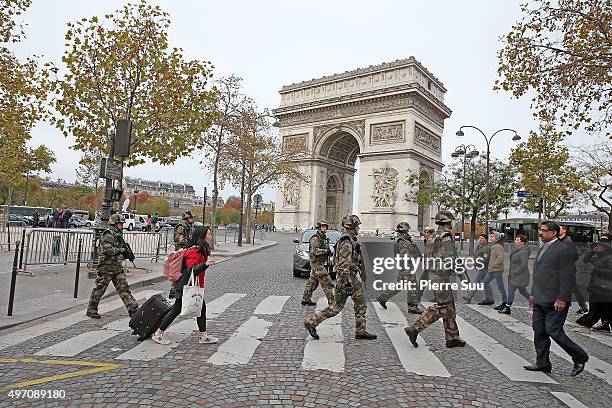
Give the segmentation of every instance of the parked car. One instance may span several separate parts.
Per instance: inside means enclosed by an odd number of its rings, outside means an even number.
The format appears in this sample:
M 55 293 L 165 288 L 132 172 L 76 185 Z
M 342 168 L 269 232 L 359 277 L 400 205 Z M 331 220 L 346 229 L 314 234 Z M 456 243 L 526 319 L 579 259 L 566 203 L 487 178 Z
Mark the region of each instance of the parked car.
M 182 220 L 182 218 L 178 216 L 170 216 L 172 217 L 168 217 L 164 220 L 166 224 L 171 225 L 169 226 L 174 227 L 179 224 Z
M 9 222 L 15 224 L 19 224 L 23 225 L 30 226 L 34 223 L 32 217 L 30 217 L 18 214 L 10 213 L 9 216 Z
M 240 227 L 238 223 L 232 223 L 225 226 L 228 231 L 232 231 L 240 229 L 238 228 Z
M 299 239 L 294 239 L 294 243 L 296 243 L 294 250 L 293 263 L 293 277 L 309 276 L 310 272 L 309 243 L 310 240 L 317 230 L 315 229 L 306 229 Z M 334 245 L 342 235 L 339 230 L 332 229 L 326 232 L 332 254 L 328 257 L 329 261 L 326 265 L 331 278 L 335 280 L 335 274 L 333 271 L 333 257 Z
M 89 228 L 93 226 L 93 221 L 91 221 L 80 216 L 72 216 L 69 222 L 69 228 L 80 228 L 82 227 Z

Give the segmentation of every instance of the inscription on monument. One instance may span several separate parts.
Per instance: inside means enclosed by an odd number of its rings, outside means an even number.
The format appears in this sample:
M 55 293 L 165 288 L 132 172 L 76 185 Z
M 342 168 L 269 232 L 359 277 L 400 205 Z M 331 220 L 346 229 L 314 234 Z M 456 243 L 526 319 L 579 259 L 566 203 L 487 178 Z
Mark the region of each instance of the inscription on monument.
M 370 144 L 376 144 L 393 143 L 402 142 L 405 140 L 404 133 L 404 121 L 399 121 L 401 122 L 396 122 L 380 124 L 372 124 L 370 128 Z

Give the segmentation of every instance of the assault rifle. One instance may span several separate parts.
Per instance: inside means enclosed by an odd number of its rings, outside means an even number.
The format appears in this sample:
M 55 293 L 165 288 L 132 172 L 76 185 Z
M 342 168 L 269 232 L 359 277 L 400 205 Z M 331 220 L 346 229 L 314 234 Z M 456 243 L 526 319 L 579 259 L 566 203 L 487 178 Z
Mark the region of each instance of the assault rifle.
M 367 277 L 367 275 L 363 258 L 363 254 L 361 250 L 361 244 L 356 242 L 355 247 L 357 251 L 358 249 L 359 253 L 359 264 L 358 266 L 361 279 L 364 283 L 365 284 Z
M 124 258 L 128 259 L 134 266 L 135 268 L 134 259 L 135 261 L 135 256 L 131 247 L 123 238 L 124 237 L 119 237 L 121 246 L 124 250 Z

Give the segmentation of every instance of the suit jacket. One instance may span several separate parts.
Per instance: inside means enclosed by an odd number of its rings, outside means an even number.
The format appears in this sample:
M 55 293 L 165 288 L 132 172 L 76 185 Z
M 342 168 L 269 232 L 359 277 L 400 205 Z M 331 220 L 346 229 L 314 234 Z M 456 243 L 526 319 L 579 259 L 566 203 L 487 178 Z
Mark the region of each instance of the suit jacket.
M 564 301 L 569 305 L 571 301 L 571 292 L 575 279 L 575 262 L 572 257 L 573 253 L 568 250 L 568 246 L 559 240 L 555 240 L 542 256 L 540 260 L 536 257 L 533 269 L 533 284 L 531 292 L 535 303 L 544 304 L 554 303 L 556 299 L 560 299 Z

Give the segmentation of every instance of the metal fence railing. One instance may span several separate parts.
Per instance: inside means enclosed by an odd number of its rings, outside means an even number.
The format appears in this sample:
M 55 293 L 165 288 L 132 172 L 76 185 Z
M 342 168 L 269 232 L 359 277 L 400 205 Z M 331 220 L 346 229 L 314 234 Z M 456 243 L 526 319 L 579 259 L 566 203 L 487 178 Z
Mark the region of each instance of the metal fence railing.
M 22 239 L 23 230 L 26 229 L 26 224 L 21 221 L 13 221 L 9 222 L 3 222 L 0 226 L 0 250 L 9 250 L 13 249 L 16 242 Z

